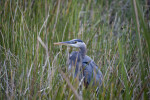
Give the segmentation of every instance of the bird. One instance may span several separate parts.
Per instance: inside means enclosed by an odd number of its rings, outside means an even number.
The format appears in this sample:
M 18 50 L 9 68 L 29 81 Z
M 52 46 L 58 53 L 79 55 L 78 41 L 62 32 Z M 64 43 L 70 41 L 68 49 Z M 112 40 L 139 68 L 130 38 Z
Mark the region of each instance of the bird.
M 75 48 L 79 48 L 79 51 L 72 51 L 69 57 L 68 72 L 70 72 L 72 68 L 75 70 L 73 76 L 74 78 L 79 77 L 79 80 L 81 80 L 83 76 L 83 79 L 83 80 L 85 88 L 89 88 L 88 87 L 91 83 L 92 81 L 92 86 L 95 85 L 101 86 L 102 84 L 103 79 L 103 75 L 101 71 L 99 69 L 95 62 L 88 56 L 86 54 L 87 50 L 86 48 L 86 44 L 80 39 L 73 39 L 69 41 L 59 42 L 54 43 L 54 45 L 61 45 L 70 46 Z M 79 74 L 81 75 L 78 75 Z

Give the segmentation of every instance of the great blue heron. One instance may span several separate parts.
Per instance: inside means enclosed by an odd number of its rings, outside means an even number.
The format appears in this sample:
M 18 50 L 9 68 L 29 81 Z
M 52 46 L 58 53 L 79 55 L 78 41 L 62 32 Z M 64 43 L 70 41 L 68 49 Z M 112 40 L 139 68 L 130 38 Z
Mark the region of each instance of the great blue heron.
M 53 44 L 56 45 L 64 45 L 73 47 L 78 48 L 79 48 L 79 51 L 73 51 L 70 55 L 69 60 L 69 64 L 68 68 L 69 72 L 72 68 L 72 67 L 76 67 L 73 69 L 75 69 L 74 74 L 74 79 L 79 73 L 83 72 L 84 82 L 85 87 L 87 88 L 92 80 L 94 82 L 91 84 L 95 85 L 96 85 L 96 84 L 100 86 L 102 83 L 103 76 L 101 71 L 100 71 L 98 67 L 95 63 L 90 57 L 86 55 L 86 45 L 82 40 L 78 39 L 74 39 L 73 40 L 62 42 L 58 42 Z M 80 66 L 81 64 L 81 68 Z M 80 76 L 82 76 L 81 74 Z

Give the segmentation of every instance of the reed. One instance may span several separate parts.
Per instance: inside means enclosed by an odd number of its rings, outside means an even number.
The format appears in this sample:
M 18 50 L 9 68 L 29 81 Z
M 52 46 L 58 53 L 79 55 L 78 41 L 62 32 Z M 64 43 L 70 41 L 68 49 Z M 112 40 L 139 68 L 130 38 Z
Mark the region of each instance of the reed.
M 106 0 L 108 1 L 100 0 L 66 0 L 28 0 L 30 1 L 22 0 L 4 0 L 0 2 L 0 74 L 0 99 L 31 99 L 80 99 L 104 99 L 108 100 L 121 99 L 150 99 L 150 89 L 149 84 L 150 77 L 149 73 L 150 65 L 149 55 L 150 51 L 150 37 L 149 21 L 144 16 L 147 9 L 145 6 L 147 4 L 143 1 L 135 0 Z M 97 96 L 94 88 L 91 84 L 87 90 L 83 85 L 82 96 L 79 95 L 78 86 L 79 81 L 68 76 L 67 69 L 67 62 L 68 53 L 76 49 L 54 46 L 53 43 L 55 42 L 73 39 L 74 38 L 81 38 L 87 45 L 87 53 L 98 65 L 104 76 L 103 84 L 99 91 L 99 95 Z

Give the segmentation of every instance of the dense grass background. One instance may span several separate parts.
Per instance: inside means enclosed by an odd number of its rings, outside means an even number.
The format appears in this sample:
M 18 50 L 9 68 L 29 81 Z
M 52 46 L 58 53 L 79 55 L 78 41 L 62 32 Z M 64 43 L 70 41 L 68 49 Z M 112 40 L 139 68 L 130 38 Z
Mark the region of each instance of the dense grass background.
M 108 99 L 106 100 L 115 99 L 122 99 L 126 100 L 135 99 L 150 99 L 150 60 L 149 56 L 150 50 L 150 14 L 146 1 L 130 0 L 2 0 L 0 3 L 0 72 L 0 100 L 7 99 L 30 99 L 75 99 L 79 96 L 78 89 L 78 80 L 72 80 L 72 77 L 68 77 L 67 70 L 67 62 L 68 53 L 76 49 L 64 47 L 58 47 L 53 45 L 54 42 L 69 40 L 75 38 L 81 38 L 87 45 L 88 54 L 98 65 L 104 76 L 103 85 L 100 90 L 100 94 L 96 97 L 95 88 L 91 86 L 87 89 L 83 88 L 82 92 L 83 92 L 81 99 Z

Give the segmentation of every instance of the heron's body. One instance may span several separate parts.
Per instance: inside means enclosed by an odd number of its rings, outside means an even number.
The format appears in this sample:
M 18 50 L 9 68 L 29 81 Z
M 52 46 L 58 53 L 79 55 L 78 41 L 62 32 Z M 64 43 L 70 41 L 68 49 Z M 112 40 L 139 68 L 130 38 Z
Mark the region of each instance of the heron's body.
M 90 83 L 92 79 L 93 81 L 93 85 L 98 84 L 96 85 L 101 85 L 102 83 L 103 76 L 101 72 L 98 68 L 98 67 L 95 63 L 90 57 L 86 55 L 81 59 L 81 54 L 79 52 L 75 51 L 73 51 L 70 56 L 69 59 L 69 65 L 68 69 L 69 71 L 73 68 L 71 67 L 75 67 L 74 79 L 75 77 L 76 79 L 77 74 L 82 74 L 83 72 L 84 82 L 85 87 L 89 87 L 88 86 Z M 83 78 L 82 77 L 82 75 L 79 75 L 79 79 Z
M 79 79 L 80 81 L 83 75 L 84 78 L 84 83 L 85 87 L 89 87 L 88 86 L 92 80 L 93 83 L 91 84 L 95 85 L 99 85 L 99 87 L 102 83 L 103 76 L 97 65 L 95 63 L 90 57 L 86 55 L 86 47 L 85 43 L 82 40 L 78 39 L 72 39 L 74 40 L 64 42 L 54 43 L 57 45 L 65 45 L 79 48 L 79 51 L 73 51 L 70 55 L 69 60 L 69 64 L 68 69 L 70 73 L 71 69 L 75 69 L 74 73 L 73 74 L 74 78 L 78 77 L 76 76 L 79 75 Z

